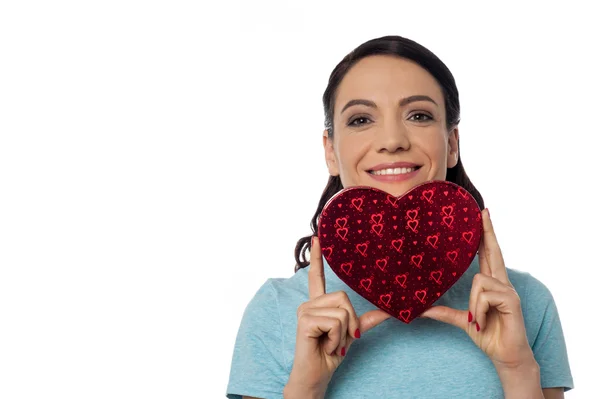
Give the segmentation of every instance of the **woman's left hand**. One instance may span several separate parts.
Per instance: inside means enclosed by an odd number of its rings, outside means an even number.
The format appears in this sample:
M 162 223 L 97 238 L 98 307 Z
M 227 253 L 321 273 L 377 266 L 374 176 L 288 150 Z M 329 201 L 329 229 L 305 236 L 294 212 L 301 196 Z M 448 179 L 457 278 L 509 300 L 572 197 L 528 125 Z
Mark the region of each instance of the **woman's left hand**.
M 469 302 L 469 309 L 464 311 L 442 306 L 435 306 L 424 312 L 421 316 L 451 324 L 464 330 L 471 337 L 475 344 L 489 356 L 498 371 L 519 369 L 536 363 L 527 339 L 520 299 L 518 294 L 510 282 L 499 245 L 497 241 L 489 215 L 489 210 L 482 211 L 483 225 L 483 235 L 479 250 L 480 273 L 476 274 L 473 281 Z

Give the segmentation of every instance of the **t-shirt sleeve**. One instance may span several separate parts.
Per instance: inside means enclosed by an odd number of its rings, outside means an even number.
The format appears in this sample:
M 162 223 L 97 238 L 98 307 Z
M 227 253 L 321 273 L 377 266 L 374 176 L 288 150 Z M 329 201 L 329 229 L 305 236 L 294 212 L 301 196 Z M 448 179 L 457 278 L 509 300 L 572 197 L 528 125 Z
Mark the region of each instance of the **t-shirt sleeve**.
M 282 348 L 282 329 L 277 298 L 274 287 L 269 279 L 258 291 L 245 309 L 238 332 L 234 348 L 227 391 L 227 397 L 231 399 L 239 399 L 243 396 L 249 396 L 264 399 L 283 398 L 283 389 L 289 378 L 289 372 L 285 365 Z
M 529 285 L 528 283 L 526 298 L 526 304 L 528 324 L 528 333 L 534 356 L 540 368 L 542 388 L 553 388 L 562 387 L 567 391 L 574 387 L 573 380 L 569 364 L 566 345 L 559 315 L 553 296 L 547 287 L 537 279 L 533 278 Z

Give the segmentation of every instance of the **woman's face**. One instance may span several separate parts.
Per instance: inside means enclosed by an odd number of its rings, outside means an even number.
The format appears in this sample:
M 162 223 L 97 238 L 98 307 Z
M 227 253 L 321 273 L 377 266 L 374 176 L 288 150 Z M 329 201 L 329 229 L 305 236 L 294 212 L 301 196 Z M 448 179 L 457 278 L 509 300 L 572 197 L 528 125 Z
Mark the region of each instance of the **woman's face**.
M 329 140 L 325 129 L 323 140 L 328 168 L 331 175 L 340 176 L 342 184 L 345 188 L 353 186 L 372 186 L 396 196 L 400 196 L 416 185 L 430 180 L 446 180 L 446 169 L 456 166 L 458 157 L 458 128 L 448 132 L 446 128 L 444 97 L 440 87 L 432 75 L 412 61 L 388 55 L 377 55 L 363 58 L 349 70 L 338 87 L 334 110 L 334 138 Z

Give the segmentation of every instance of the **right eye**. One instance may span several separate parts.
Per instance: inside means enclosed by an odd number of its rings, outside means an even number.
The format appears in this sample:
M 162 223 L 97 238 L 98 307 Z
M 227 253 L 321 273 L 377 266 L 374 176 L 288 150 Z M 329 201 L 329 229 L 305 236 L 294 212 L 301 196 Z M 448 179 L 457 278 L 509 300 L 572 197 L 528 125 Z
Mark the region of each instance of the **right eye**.
M 360 121 L 370 121 L 369 118 L 363 116 L 359 116 L 351 120 L 348 124 L 348 126 L 359 127 L 365 124 L 366 123 L 361 123 Z M 355 122 L 357 122 L 358 120 L 358 123 Z

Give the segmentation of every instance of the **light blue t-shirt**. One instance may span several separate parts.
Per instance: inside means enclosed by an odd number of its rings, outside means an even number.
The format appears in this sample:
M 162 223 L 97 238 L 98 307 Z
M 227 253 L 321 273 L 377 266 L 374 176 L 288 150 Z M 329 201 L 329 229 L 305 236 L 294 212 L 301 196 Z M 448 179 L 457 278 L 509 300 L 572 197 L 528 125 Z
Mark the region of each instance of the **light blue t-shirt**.
M 361 335 L 360 339 L 354 341 L 340 366 L 334 373 L 326 394 L 326 399 L 367 398 L 503 398 L 503 390 L 496 371 L 488 356 L 476 346 L 465 332 L 457 327 L 433 320 L 417 318 L 408 325 L 393 317 Z M 249 396 L 266 399 L 283 398 L 282 392 L 291 372 L 294 357 L 298 306 L 308 300 L 308 267 L 300 270 L 290 278 L 269 279 L 258 291 L 245 310 L 235 344 L 227 393 L 227 397 L 231 399 Z M 574 388 L 561 324 L 554 300 L 549 290 L 530 274 L 508 269 L 508 277 L 520 296 L 528 339 L 541 371 L 542 388 L 563 387 L 567 390 Z M 473 276 L 480 270 L 477 256 L 471 265 L 455 285 L 434 304 L 467 309 Z M 345 291 L 359 316 L 376 307 L 349 288 L 324 261 L 326 292 Z

